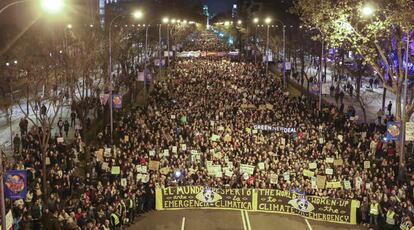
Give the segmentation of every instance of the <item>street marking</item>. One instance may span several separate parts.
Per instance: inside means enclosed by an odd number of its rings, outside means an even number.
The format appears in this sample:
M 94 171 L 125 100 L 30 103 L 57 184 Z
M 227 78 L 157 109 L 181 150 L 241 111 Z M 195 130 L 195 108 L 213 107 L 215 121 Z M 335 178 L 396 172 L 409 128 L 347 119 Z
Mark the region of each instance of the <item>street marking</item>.
M 244 210 L 239 211 L 241 212 L 241 214 L 243 225 L 243 229 L 246 230 L 247 230 L 245 217 L 243 211 Z
M 183 217 L 182 220 L 181 230 L 184 230 L 185 226 L 185 217 Z
M 251 230 L 251 226 L 248 213 L 245 209 L 244 213 L 245 211 L 247 226 L 248 230 Z
M 305 221 L 309 229 L 309 230 L 313 230 L 308 220 L 306 218 Z

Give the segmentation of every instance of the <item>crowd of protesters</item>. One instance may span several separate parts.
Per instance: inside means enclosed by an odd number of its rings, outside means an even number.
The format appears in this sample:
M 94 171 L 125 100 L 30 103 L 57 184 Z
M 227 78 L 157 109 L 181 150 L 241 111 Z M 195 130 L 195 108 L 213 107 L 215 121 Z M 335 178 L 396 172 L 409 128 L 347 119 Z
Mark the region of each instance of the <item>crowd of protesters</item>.
M 406 229 L 412 229 L 414 192 L 413 160 L 409 158 L 403 170 L 399 169 L 395 143 L 384 140 L 385 126 L 380 124 L 362 124 L 355 121 L 351 113 L 343 113 L 333 105 L 325 105 L 322 111 L 317 110 L 316 102 L 305 97 L 292 96 L 282 90 L 280 79 L 264 75 L 262 68 L 250 63 L 229 61 L 225 58 L 176 59 L 167 76 L 154 82 L 147 106 L 126 112 L 115 123 L 114 137 L 116 145 L 110 148 L 110 134 L 107 129 L 98 134 L 95 144 L 85 145 L 80 135 L 73 145 L 65 145 L 51 138 L 47 154 L 47 194 L 42 194 L 42 161 L 41 146 L 36 136 L 49 130 L 26 130 L 21 156 L 11 168 L 27 170 L 30 189 L 25 200 L 17 200 L 10 204 L 14 219 L 14 229 L 119 229 L 133 223 L 136 216 L 155 208 L 155 187 L 194 185 L 228 188 L 265 188 L 285 190 L 300 190 L 308 195 L 359 200 L 358 222 L 373 227 L 386 226 L 390 229 L 396 229 L 402 225 Z M 332 188 L 320 188 L 314 185 L 311 178 L 304 176 L 303 171 L 310 168 L 309 163 L 316 163 L 315 175 L 325 175 L 327 181 L 349 182 L 350 187 Z M 207 172 L 207 162 L 232 169 L 231 176 L 224 172 L 219 178 Z M 195 50 L 197 42 L 201 42 L 201 50 L 221 44 L 209 37 L 206 43 L 202 36 L 192 45 Z M 256 166 L 253 175 L 240 174 L 240 163 Z M 258 125 L 287 128 L 273 131 L 257 130 Z M 159 161 L 158 170 L 149 170 L 150 161 Z M 340 164 L 334 164 L 326 159 L 341 159 Z M 278 175 L 277 181 L 271 183 L 272 174 Z M 333 169 L 332 174 L 326 175 L 326 168 Z M 258 168 L 260 162 L 265 168 Z M 282 130 L 295 130 L 286 133 Z M 78 169 L 83 165 L 84 171 Z

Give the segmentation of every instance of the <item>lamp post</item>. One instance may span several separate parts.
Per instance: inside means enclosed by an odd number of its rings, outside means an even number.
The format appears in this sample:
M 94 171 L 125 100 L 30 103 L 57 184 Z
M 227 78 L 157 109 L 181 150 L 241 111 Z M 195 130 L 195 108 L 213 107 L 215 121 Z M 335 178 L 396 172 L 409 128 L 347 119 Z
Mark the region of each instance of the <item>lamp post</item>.
M 324 59 L 324 40 L 322 37 L 321 48 L 321 58 L 320 65 L 319 78 L 318 82 L 319 86 L 319 102 L 318 107 L 320 111 L 322 108 L 322 70 Z
M 115 20 L 121 17 L 126 16 L 124 15 L 119 15 L 114 18 L 111 21 L 109 25 L 109 37 L 109 60 L 108 67 L 109 83 L 109 87 L 110 93 L 109 97 L 110 103 L 109 102 L 110 112 L 110 130 L 111 140 L 111 144 L 113 144 L 113 98 L 112 100 L 113 94 L 113 87 L 112 80 L 113 82 L 112 75 L 112 37 L 111 32 L 112 26 Z M 142 13 L 141 11 L 137 11 L 132 14 L 137 19 L 142 17 Z
M 3 153 L 1 150 L 0 155 L 0 200 L 2 225 L 2 229 L 6 229 L 6 218 L 5 201 L 4 192 L 3 171 L 4 173 L 3 164 Z M 56 13 L 62 10 L 64 6 L 64 4 L 63 0 L 42 0 L 41 5 L 42 9 L 46 12 L 52 13 Z M 18 1 L 12 2 L 0 9 L 0 14 L 2 13 L 10 7 L 13 6 L 24 3 L 29 2 L 29 0 L 22 0 Z M 43 175 L 46 175 L 45 171 Z M 13 144 L 11 141 L 11 145 Z M 45 161 L 43 161 L 44 165 Z M 14 63 L 17 64 L 17 62 Z
M 286 89 L 287 89 L 286 69 L 286 26 L 281 20 L 277 20 L 282 26 L 282 31 L 283 49 L 283 56 L 282 54 L 283 61 L 282 59 L 283 65 L 283 88 Z
M 400 155 L 399 166 L 401 168 L 403 168 L 405 164 L 405 156 L 404 152 L 405 148 L 405 144 L 406 124 L 406 108 L 407 100 L 408 80 L 408 67 L 409 55 L 410 35 L 410 31 L 408 28 L 407 30 L 406 47 L 405 68 L 404 85 L 403 98 L 402 125 L 401 146 L 401 151 Z
M 253 21 L 255 25 L 255 49 L 253 50 L 256 50 L 257 46 L 258 30 L 258 25 L 257 25 L 259 21 L 259 19 L 258 18 L 254 18 Z M 255 64 L 257 64 L 257 55 L 255 52 L 254 59 Z
M 268 74 L 268 70 L 269 60 L 268 55 L 269 39 L 269 32 L 271 20 L 271 18 L 267 18 L 266 17 L 265 22 L 267 25 L 266 46 L 265 50 L 266 64 L 266 78 Z

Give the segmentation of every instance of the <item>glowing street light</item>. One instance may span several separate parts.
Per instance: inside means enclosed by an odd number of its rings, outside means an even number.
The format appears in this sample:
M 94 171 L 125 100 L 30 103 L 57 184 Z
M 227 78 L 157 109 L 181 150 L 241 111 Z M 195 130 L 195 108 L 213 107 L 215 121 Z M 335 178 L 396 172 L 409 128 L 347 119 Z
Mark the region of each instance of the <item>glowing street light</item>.
M 42 0 L 41 2 L 41 6 L 44 11 L 50 13 L 57 13 L 61 11 L 64 7 L 64 0 Z
M 68 24 L 67 27 L 68 29 L 72 29 L 73 26 L 70 24 Z
M 139 10 L 137 10 L 133 12 L 132 15 L 135 19 L 141 19 L 143 16 L 143 12 Z
M 237 22 L 238 25 L 241 25 L 242 23 L 241 19 L 240 21 L 239 19 Z
M 173 24 L 177 23 L 176 22 L 176 19 L 172 19 L 171 22 Z
M 272 20 L 271 21 L 271 17 L 270 19 L 269 17 L 265 19 L 265 23 L 268 24 L 270 24 Z
M 362 14 L 365 16 L 369 16 L 373 15 L 374 11 L 374 8 L 373 7 L 369 5 L 365 5 L 361 10 Z
M 259 18 L 254 18 L 253 21 L 256 25 L 259 21 Z
M 225 21 L 224 25 L 227 26 L 229 26 L 230 22 L 229 21 Z
M 166 24 L 167 23 L 169 23 L 169 18 L 166 17 L 162 19 L 162 22 Z

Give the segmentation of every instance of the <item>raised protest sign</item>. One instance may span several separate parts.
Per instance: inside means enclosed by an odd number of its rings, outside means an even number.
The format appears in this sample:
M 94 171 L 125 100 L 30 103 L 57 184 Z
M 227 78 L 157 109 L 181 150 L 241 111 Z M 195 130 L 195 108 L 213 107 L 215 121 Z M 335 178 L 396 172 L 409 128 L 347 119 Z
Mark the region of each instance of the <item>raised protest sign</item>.
M 284 191 L 269 189 L 220 189 L 197 186 L 180 187 L 156 188 L 156 210 L 163 210 L 198 209 L 218 209 L 245 210 L 255 212 L 261 212 L 278 213 L 302 216 L 306 218 L 323 221 L 347 224 L 356 224 L 356 211 L 357 203 L 355 200 L 333 199 L 314 196 L 309 196 L 288 191 Z
M 112 166 L 111 170 L 111 174 L 115 175 L 119 175 L 120 173 L 120 166 Z
M 408 141 L 414 141 L 414 122 L 406 122 L 405 125 L 406 123 L 405 129 L 406 127 L 405 132 L 405 140 Z
M 156 171 L 158 171 L 160 163 L 161 162 L 157 161 L 151 160 L 149 163 L 149 170 Z
M 401 136 L 401 123 L 399 122 L 389 122 L 388 121 L 387 126 L 386 140 L 391 141 L 399 141 Z
M 240 164 L 240 173 L 242 174 L 247 173 L 249 175 L 253 175 L 255 166 L 250 165 L 246 164 Z
M 5 197 L 10 199 L 13 200 L 20 199 L 24 199 L 26 198 L 27 188 L 27 174 L 26 170 L 10 170 L 5 173 L 4 178 L 4 191 Z

